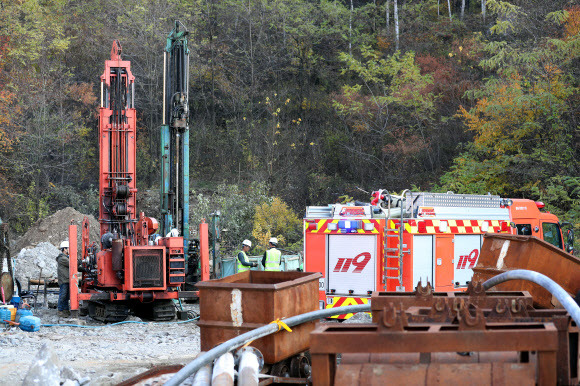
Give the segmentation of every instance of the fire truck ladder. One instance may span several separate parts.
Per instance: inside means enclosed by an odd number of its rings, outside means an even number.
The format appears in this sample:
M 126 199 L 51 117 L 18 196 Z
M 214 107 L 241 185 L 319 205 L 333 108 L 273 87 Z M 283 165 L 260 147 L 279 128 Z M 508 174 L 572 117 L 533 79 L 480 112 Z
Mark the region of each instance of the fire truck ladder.
M 390 229 L 391 211 L 391 195 L 387 192 L 387 202 L 386 225 L 384 235 L 384 253 L 385 259 L 384 266 L 383 281 L 386 291 L 389 280 L 394 280 L 397 282 L 396 291 L 405 291 L 402 275 L 403 271 L 403 254 L 409 252 L 403 250 L 404 218 L 403 219 L 405 208 L 402 198 L 400 203 L 401 207 L 399 222 L 399 226 L 394 225 L 394 227 Z M 393 239 L 397 237 L 397 242 L 396 247 L 389 246 L 389 239 Z M 403 191 L 401 197 L 404 198 L 406 193 L 410 192 L 408 189 Z M 392 261 L 396 261 L 396 266 L 393 266 Z

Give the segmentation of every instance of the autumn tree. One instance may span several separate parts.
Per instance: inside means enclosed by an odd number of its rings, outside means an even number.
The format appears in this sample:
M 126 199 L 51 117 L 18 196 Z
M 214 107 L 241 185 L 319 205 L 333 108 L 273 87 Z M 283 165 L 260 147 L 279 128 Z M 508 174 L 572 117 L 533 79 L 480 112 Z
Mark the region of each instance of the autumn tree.
M 296 243 L 301 244 L 301 228 L 302 222 L 287 204 L 278 197 L 273 197 L 272 199 L 262 203 L 256 207 L 254 217 L 252 236 L 257 243 L 256 247 L 263 251 L 268 248 L 268 243 L 271 237 L 276 237 L 281 245 L 291 249 L 296 247 Z
M 18 118 L 0 125 L 10 129 L 12 140 L 10 152 L 4 155 L 3 163 L 10 171 L 7 183 L 14 187 L 15 204 L 10 219 L 14 227 L 24 229 L 28 224 L 49 213 L 52 208 L 84 202 L 83 196 L 67 188 L 71 184 L 78 186 L 77 181 L 82 178 L 84 170 L 77 167 L 94 154 L 94 147 L 87 146 L 88 127 L 94 118 L 96 100 L 91 85 L 74 82 L 71 70 L 65 63 L 72 37 L 65 32 L 67 1 L 55 1 L 46 3 L 35 0 L 26 0 L 4 4 L 1 28 L 4 36 L 18 36 L 18 39 L 12 39 L 5 69 L 9 81 L 4 90 L 10 90 L 17 108 L 13 111 L 19 113 Z M 90 115 L 83 114 L 84 106 L 89 106 Z
M 553 211 L 580 227 L 579 150 L 577 145 L 578 85 L 577 63 L 580 56 L 578 26 L 578 7 L 545 15 L 546 19 L 562 26 L 559 35 L 545 38 L 539 42 L 534 39 L 524 46 L 499 39 L 490 41 L 480 40 L 486 56 L 481 62 L 481 66 L 487 71 L 495 73 L 481 89 L 473 92 L 475 103 L 472 108 L 461 107 L 459 113 L 475 136 L 474 142 L 466 145 L 465 150 L 454 162 L 452 169 L 442 177 L 443 188 L 460 193 L 485 193 L 490 192 L 504 196 L 540 199 L 546 202 Z M 499 36 L 518 33 L 516 25 L 505 21 L 513 19 L 523 26 L 526 15 L 524 10 L 505 2 L 490 2 L 488 4 L 490 10 L 503 15 L 493 29 Z

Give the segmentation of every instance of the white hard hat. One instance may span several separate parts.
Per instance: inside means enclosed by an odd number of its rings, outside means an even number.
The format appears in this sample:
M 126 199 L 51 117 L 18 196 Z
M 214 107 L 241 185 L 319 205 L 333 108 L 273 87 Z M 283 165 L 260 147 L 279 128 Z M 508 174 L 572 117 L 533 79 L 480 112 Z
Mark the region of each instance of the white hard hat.
M 242 243 L 242 245 L 244 245 L 250 247 L 252 246 L 252 244 L 250 240 L 245 239 Z
M 270 238 L 269 242 L 273 244 L 278 244 L 278 239 L 275 237 L 271 237 L 273 238 Z
M 62 241 L 60 245 L 59 249 L 68 248 L 69 248 L 69 241 Z
M 178 237 L 179 235 L 179 231 L 175 228 L 174 228 L 165 236 L 168 237 Z

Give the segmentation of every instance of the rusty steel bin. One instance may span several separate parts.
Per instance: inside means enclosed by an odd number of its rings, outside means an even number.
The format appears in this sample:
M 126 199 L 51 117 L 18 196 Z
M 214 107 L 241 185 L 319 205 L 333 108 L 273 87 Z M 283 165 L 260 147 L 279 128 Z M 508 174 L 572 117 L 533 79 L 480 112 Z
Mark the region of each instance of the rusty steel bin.
M 477 265 L 473 268 L 474 273 L 473 280 L 484 281 L 509 270 L 520 269 L 530 270 L 544 274 L 556 282 L 571 295 L 575 296 L 580 290 L 580 259 L 544 241 L 532 236 L 493 234 L 485 234 L 484 240 Z M 493 290 L 508 291 L 529 291 L 533 298 L 534 305 L 543 308 L 551 308 L 555 306 L 561 308 L 549 292 L 541 286 L 525 280 L 513 280 L 496 285 Z
M 246 332 L 263 326 L 277 319 L 282 319 L 319 309 L 318 292 L 318 283 L 321 273 L 292 272 L 245 271 L 225 278 L 198 283 L 200 303 L 200 319 L 197 325 L 200 327 L 201 351 L 207 351 L 217 345 Z M 309 322 L 292 328 L 292 333 L 284 330 L 257 340 L 251 344 L 262 352 L 265 362 L 271 364 L 284 360 L 309 348 L 309 334 L 314 328 L 314 322 Z

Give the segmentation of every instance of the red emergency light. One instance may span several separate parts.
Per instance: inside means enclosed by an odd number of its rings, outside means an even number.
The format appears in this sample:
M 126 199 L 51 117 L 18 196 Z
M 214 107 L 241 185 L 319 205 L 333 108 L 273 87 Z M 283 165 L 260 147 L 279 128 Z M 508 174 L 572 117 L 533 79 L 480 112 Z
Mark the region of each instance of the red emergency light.
M 418 221 L 417 224 L 418 228 L 418 232 L 421 233 L 427 233 L 427 225 L 425 221 Z
M 545 208 L 545 204 L 543 202 L 537 201 L 535 203 L 538 209 L 542 209 Z
M 318 225 L 317 223 L 312 221 L 308 221 L 308 229 L 311 230 L 316 230 L 318 229 Z
M 509 223 L 505 221 L 501 221 L 500 224 L 501 228 L 501 232 L 509 232 L 509 227 L 510 229 Z

